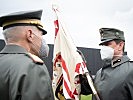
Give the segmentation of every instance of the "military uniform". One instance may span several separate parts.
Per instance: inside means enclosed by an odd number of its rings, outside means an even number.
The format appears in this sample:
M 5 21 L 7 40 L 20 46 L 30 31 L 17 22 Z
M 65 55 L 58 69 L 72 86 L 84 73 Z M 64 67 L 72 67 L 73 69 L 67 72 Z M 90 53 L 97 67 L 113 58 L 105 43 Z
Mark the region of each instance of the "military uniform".
M 44 63 L 39 57 L 34 55 L 30 53 L 24 48 L 21 46 L 13 44 L 7 44 L 4 48 L 0 53 L 0 100 L 54 100 L 54 96 L 53 95 L 51 78 L 50 77 L 47 69 Z M 3 31 L 4 30 L 11 27 L 18 26 L 26 26 L 30 25 L 31 26 L 35 26 L 44 33 L 42 34 L 44 35 L 47 33 L 46 32 L 43 28 L 43 26 L 40 21 L 42 13 L 42 10 L 37 10 L 39 11 L 21 12 L 14 13 L 4 16 L 0 17 L 0 26 L 3 27 Z
M 114 60 L 114 59 L 111 61 L 103 61 L 103 66 L 97 73 L 94 80 L 94 85 L 95 83 L 96 88 L 101 100 L 133 100 L 133 64 L 130 60 L 127 55 L 122 55 L 122 57 L 120 57 Z M 114 40 L 120 40 L 125 41 L 124 34 L 124 32 L 120 30 L 112 28 L 101 28 L 100 31 L 101 38 L 101 42 L 100 45 L 102 45 L 107 42 Z M 95 100 L 95 98 L 93 95 L 93 100 Z
M 122 56 L 116 59 L 110 60 L 103 60 L 103 66 L 96 74 L 94 80 L 94 84 L 96 88 L 98 94 L 100 98 L 100 100 L 133 100 L 133 62 L 131 61 L 130 60 L 128 56 L 123 54 Z M 114 40 L 120 40 L 125 41 L 124 34 L 124 32 L 117 29 L 111 28 L 102 28 L 100 29 L 101 43 L 98 45 L 104 45 L 108 42 Z M 88 88 L 87 85 L 89 83 L 83 82 L 86 84 L 81 87 L 82 90 L 81 93 L 86 95 L 87 94 L 91 94 L 92 92 L 89 86 Z M 93 100 L 97 100 L 95 96 L 93 94 Z
M 51 86 L 51 81 L 49 75 L 49 74 L 45 65 L 41 60 L 37 60 L 30 54 L 24 49 L 22 47 L 15 45 L 7 45 L 0 53 L 0 100 L 54 100 Z
M 96 75 L 94 83 L 101 99 L 102 100 L 133 100 L 133 64 L 130 60 L 125 54 L 120 60 L 119 58 L 116 62 L 115 60 L 113 65 L 111 64 L 104 63 L 104 64 L 103 68 L 98 71 Z M 95 100 L 95 97 L 93 97 L 93 100 Z

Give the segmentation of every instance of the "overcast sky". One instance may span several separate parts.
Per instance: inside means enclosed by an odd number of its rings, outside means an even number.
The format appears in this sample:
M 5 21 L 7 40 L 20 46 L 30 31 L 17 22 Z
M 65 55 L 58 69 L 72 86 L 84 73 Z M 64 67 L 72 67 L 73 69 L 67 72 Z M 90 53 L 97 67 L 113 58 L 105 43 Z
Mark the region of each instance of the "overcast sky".
M 133 27 L 133 0 L 58 0 L 58 2 L 60 9 L 61 13 L 66 24 L 68 30 L 76 46 L 81 47 L 94 48 L 98 48 L 98 45 L 100 41 L 99 28 L 105 27 L 116 28 L 117 28 L 124 31 L 125 32 L 126 44 L 126 48 L 125 48 L 127 52 L 129 57 L 133 59 L 133 33 L 132 35 L 133 30 L 132 25 Z M 48 44 L 53 44 L 54 42 L 54 22 L 53 24 L 54 18 L 54 13 L 52 10 L 52 0 L 0 0 L 0 15 L 4 15 L 10 13 L 23 10 L 32 10 L 43 9 L 43 13 L 42 20 L 48 33 L 45 37 L 46 40 Z M 2 28 L 0 28 L 0 32 L 2 32 Z M 0 38 L 3 38 L 1 33 Z

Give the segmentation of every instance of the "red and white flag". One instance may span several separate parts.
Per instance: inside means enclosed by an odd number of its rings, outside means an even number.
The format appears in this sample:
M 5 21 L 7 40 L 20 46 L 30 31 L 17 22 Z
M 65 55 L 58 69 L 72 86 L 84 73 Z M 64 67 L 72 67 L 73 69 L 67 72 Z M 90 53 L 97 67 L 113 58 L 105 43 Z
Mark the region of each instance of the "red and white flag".
M 53 9 L 55 13 L 56 17 L 56 18 L 54 22 L 55 26 L 55 37 L 54 44 L 53 61 L 53 86 L 56 98 L 60 99 L 58 100 L 70 99 L 79 100 L 80 88 L 80 83 L 78 75 L 80 74 L 84 74 L 84 73 L 88 72 L 86 65 L 78 51 L 69 34 L 64 23 L 63 22 L 62 18 L 59 11 L 58 12 L 57 6 L 53 6 Z

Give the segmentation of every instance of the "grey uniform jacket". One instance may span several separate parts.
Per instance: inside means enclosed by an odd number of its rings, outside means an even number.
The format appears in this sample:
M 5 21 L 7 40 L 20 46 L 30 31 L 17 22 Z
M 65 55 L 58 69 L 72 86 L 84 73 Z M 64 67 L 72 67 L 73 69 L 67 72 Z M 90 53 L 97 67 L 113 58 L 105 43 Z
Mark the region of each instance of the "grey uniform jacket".
M 96 87 L 98 92 L 101 99 L 102 100 L 133 100 L 133 64 L 130 60 L 125 54 L 121 59 L 119 59 L 111 64 L 104 66 L 103 67 L 103 68 L 98 71 L 94 80 L 94 83 Z M 95 100 L 94 96 L 93 99 L 94 100 Z
M 54 100 L 53 94 L 50 77 L 46 67 L 43 63 L 37 62 L 36 62 L 29 56 L 27 51 L 23 48 L 19 46 L 15 45 L 7 45 L 0 53 L 0 100 Z

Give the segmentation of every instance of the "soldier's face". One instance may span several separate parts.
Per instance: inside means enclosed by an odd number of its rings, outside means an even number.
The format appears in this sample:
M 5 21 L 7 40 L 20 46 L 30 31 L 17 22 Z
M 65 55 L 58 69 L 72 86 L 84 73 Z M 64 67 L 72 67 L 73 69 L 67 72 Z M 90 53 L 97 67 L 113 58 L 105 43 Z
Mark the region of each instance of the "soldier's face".
M 33 39 L 31 47 L 32 51 L 32 53 L 38 56 L 39 56 L 40 48 L 41 48 L 42 38 L 42 31 L 41 31 L 37 29 L 35 31 L 34 29 L 33 35 Z
M 114 58 L 118 56 L 122 55 L 123 50 L 124 42 L 117 43 L 114 41 L 110 41 L 106 43 L 106 46 L 108 46 L 114 49 Z

